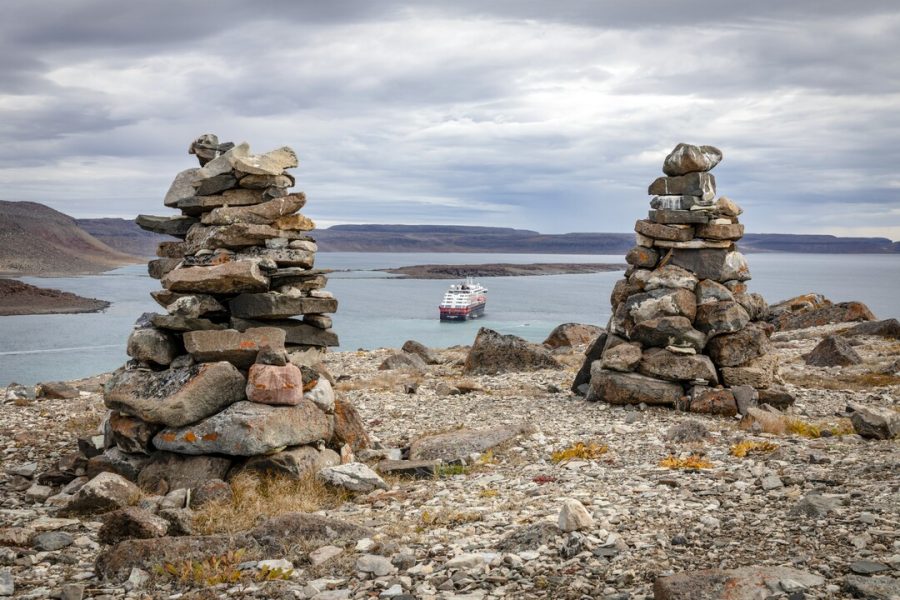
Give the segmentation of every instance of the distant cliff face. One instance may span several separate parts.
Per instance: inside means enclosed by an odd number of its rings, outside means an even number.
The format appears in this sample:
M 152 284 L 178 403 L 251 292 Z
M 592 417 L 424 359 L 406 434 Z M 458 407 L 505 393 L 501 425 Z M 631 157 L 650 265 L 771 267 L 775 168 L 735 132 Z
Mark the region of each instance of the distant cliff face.
M 74 219 L 39 203 L 0 201 L 0 273 L 46 275 L 102 272 L 125 264 L 139 262 L 138 258 L 111 248 L 79 227 Z
M 143 230 L 133 220 L 117 218 L 97 218 L 95 219 L 76 219 L 78 226 L 107 245 L 121 252 L 140 257 L 155 257 L 158 244 L 163 241 L 179 241 L 175 238 L 157 234 Z

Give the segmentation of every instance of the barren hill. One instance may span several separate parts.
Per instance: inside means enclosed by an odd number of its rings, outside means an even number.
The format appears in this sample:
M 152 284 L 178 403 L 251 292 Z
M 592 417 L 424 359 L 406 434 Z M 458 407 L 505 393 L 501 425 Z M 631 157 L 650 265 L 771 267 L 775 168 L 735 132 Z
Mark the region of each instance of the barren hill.
M 141 257 L 155 257 L 157 245 L 163 241 L 177 241 L 176 238 L 157 234 L 143 230 L 133 220 L 118 218 L 96 218 L 94 219 L 76 219 L 77 225 L 99 240 L 118 251 Z
M 141 262 L 136 257 L 113 249 L 80 228 L 74 219 L 39 203 L 0 201 L 0 273 L 46 275 L 102 272 L 129 263 Z

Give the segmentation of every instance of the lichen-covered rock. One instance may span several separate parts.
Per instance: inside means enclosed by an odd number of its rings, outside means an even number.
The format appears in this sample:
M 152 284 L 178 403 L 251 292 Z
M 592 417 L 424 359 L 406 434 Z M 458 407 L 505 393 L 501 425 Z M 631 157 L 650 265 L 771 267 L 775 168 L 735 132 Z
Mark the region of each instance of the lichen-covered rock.
M 767 329 L 769 326 L 759 323 L 751 323 L 739 331 L 720 335 L 709 340 L 707 347 L 708 353 L 716 365 L 729 367 L 738 366 L 771 351 Z
M 663 347 L 672 346 L 690 348 L 697 352 L 702 351 L 706 342 L 706 335 L 702 332 L 694 329 L 690 320 L 681 316 L 669 316 L 645 321 L 636 325 L 630 334 L 630 339 L 638 342 L 647 347 Z
M 819 294 L 808 294 L 787 300 L 770 307 L 769 314 L 769 322 L 773 324 L 776 331 L 781 331 L 819 326 L 834 323 L 865 321 L 873 321 L 877 319 L 866 305 L 860 302 L 846 302 L 834 304 Z
M 631 372 L 636 370 L 641 361 L 643 355 L 640 344 L 634 343 L 622 343 L 608 349 L 604 352 L 600 362 L 601 368 L 623 372 Z
M 820 576 L 788 567 L 770 566 L 754 566 L 727 570 L 711 569 L 685 572 L 665 577 L 658 577 L 654 584 L 654 600 L 688 600 L 709 599 L 750 600 L 769 597 L 773 590 L 783 591 L 782 582 L 792 581 L 801 589 L 814 588 L 823 584 L 825 580 Z
M 124 452 L 150 454 L 153 450 L 151 442 L 153 437 L 162 426 L 156 424 L 148 423 L 137 418 L 123 415 L 115 411 L 110 411 L 108 423 L 113 442 Z
M 152 327 L 134 329 L 129 336 L 127 343 L 127 354 L 136 360 L 154 363 L 160 366 L 168 366 L 174 358 L 180 354 L 179 344 L 171 334 Z
M 268 289 L 269 280 L 260 270 L 257 261 L 242 260 L 211 266 L 177 268 L 168 272 L 162 278 L 162 283 L 165 288 L 173 292 L 214 294 L 264 291 Z
M 246 393 L 248 401 L 274 405 L 297 405 L 303 398 L 303 377 L 300 369 L 291 363 L 282 366 L 263 364 L 253 364 L 249 369 Z
M 805 358 L 806 364 L 820 367 L 841 366 L 855 365 L 861 363 L 862 359 L 850 344 L 844 338 L 831 335 L 824 338 Z
M 351 403 L 341 396 L 336 396 L 334 410 L 334 435 L 332 439 L 332 446 L 339 448 L 345 444 L 350 446 L 352 450 L 356 451 L 370 447 L 371 443 L 361 416 Z
M 407 340 L 401 348 L 402 351 L 419 356 L 425 364 L 432 365 L 438 364 L 441 362 L 437 354 L 429 348 L 422 344 L 414 340 Z
M 167 533 L 169 525 L 167 521 L 148 511 L 135 507 L 127 507 L 106 514 L 103 519 L 103 524 L 98 533 L 98 540 L 102 543 L 112 545 L 127 539 L 143 539 L 164 537 Z
M 565 323 L 554 328 L 542 344 L 552 349 L 575 346 L 589 343 L 597 337 L 603 330 L 603 328 L 593 325 L 577 323 Z
M 576 394 L 583 395 L 581 389 L 583 385 L 588 385 L 590 381 L 590 372 L 593 362 L 600 359 L 607 342 L 607 333 L 604 331 L 598 335 L 588 347 L 585 352 L 585 357 L 579 370 L 576 375 L 571 387 L 571 391 Z
M 721 334 L 737 332 L 743 329 L 750 322 L 750 316 L 744 308 L 734 301 L 721 301 L 698 305 L 694 326 L 710 338 Z
M 135 504 L 142 494 L 137 486 L 121 476 L 113 473 L 103 472 L 84 484 L 65 506 L 61 509 L 60 514 L 65 515 L 100 513 L 107 512 Z
M 712 414 L 731 417 L 737 414 L 737 404 L 733 394 L 730 390 L 719 388 L 710 388 L 703 386 L 698 386 L 693 389 L 690 400 L 690 412 Z
M 138 485 L 146 491 L 160 495 L 179 489 L 194 489 L 210 480 L 224 479 L 233 462 L 228 458 L 223 456 L 193 456 L 159 451 L 154 453 L 150 460 L 142 469 L 137 479 Z
M 635 246 L 626 254 L 625 259 L 627 263 L 636 267 L 650 268 L 654 268 L 657 264 L 659 260 L 659 253 L 654 249 L 641 246 Z
M 666 157 L 663 164 L 663 172 L 670 176 L 677 176 L 695 172 L 707 172 L 714 168 L 723 158 L 722 151 L 715 147 L 707 145 L 697 146 L 691 144 L 679 143 Z
M 256 360 L 260 347 L 265 345 L 276 350 L 284 351 L 285 334 L 282 329 L 271 327 L 248 328 L 242 332 L 232 329 L 216 331 L 190 331 L 183 336 L 186 351 L 198 362 L 210 362 L 227 361 L 242 369 L 249 368 Z
M 561 369 L 562 367 L 552 356 L 548 350 L 542 346 L 530 343 L 523 339 L 513 335 L 502 335 L 492 330 L 482 327 L 479 331 L 465 361 L 464 372 L 474 374 L 495 374 L 509 372 L 530 371 L 544 369 Z
M 298 480 L 314 475 L 324 468 L 341 465 L 341 458 L 335 451 L 328 449 L 319 450 L 313 446 L 306 445 L 286 449 L 276 453 L 251 457 L 239 468 L 243 471 L 252 471 L 282 475 Z
M 589 393 L 587 399 L 593 401 L 602 401 L 612 404 L 620 405 L 631 404 L 635 405 L 640 404 L 674 406 L 680 399 L 684 392 L 680 384 L 661 380 L 635 373 L 623 373 L 602 369 L 596 362 L 593 368 Z
M 900 437 L 900 413 L 888 408 L 869 407 L 858 403 L 851 403 L 850 407 L 853 411 L 851 415 L 851 421 L 855 431 L 861 436 L 868 439 L 888 440 Z
M 714 385 L 718 382 L 715 366 L 708 356 L 699 354 L 687 355 L 679 355 L 663 349 L 653 348 L 644 351 L 638 369 L 641 374 L 672 381 L 706 380 Z

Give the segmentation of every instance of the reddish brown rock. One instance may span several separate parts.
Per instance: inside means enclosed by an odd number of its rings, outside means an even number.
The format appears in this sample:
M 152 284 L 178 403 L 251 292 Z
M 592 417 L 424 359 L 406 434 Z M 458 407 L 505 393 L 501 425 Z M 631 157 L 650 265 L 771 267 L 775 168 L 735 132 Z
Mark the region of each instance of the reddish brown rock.
M 659 240 L 678 241 L 687 241 L 692 239 L 694 235 L 694 231 L 692 227 L 679 228 L 657 223 L 645 219 L 636 221 L 635 228 L 635 232 L 653 239 Z
M 150 423 L 137 418 L 123 415 L 115 411 L 110 411 L 108 422 L 113 441 L 123 452 L 150 454 L 153 450 L 151 442 L 153 437 L 162 426 Z
M 716 224 L 711 223 L 696 225 L 696 237 L 711 240 L 738 240 L 742 238 L 744 234 L 744 225 L 735 223 L 733 224 Z
M 822 577 L 792 568 L 767 565 L 725 570 L 714 569 L 689 571 L 666 577 L 658 577 L 654 584 L 654 600 L 754 600 L 777 595 L 783 590 L 782 583 L 788 581 L 801 588 L 821 586 L 825 581 Z
M 250 367 L 246 391 L 248 401 L 274 405 L 297 405 L 303 398 L 303 377 L 300 369 L 292 364 L 281 366 L 262 364 L 255 364 Z
M 353 405 L 341 396 L 337 396 L 335 400 L 334 413 L 334 434 L 331 445 L 338 448 L 344 445 L 348 445 L 355 451 L 370 447 L 371 443 L 361 417 Z
M 552 331 L 544 341 L 543 345 L 553 349 L 558 348 L 575 346 L 589 343 L 596 338 L 599 334 L 603 332 L 603 328 L 593 325 L 574 323 L 566 323 L 558 326 Z
M 625 259 L 628 264 L 638 267 L 651 268 L 655 267 L 659 259 L 659 253 L 655 250 L 641 246 L 635 246 L 627 253 Z
M 807 294 L 780 303 L 770 307 L 769 315 L 769 322 L 775 326 L 776 331 L 780 331 L 812 327 L 835 323 L 863 321 L 873 321 L 877 319 L 866 305 L 860 302 L 846 302 L 834 304 L 820 295 L 816 294 Z
M 737 405 L 733 393 L 729 390 L 721 388 L 708 388 L 704 386 L 699 386 L 694 388 L 690 402 L 690 411 L 696 413 L 713 414 L 730 417 L 737 415 Z

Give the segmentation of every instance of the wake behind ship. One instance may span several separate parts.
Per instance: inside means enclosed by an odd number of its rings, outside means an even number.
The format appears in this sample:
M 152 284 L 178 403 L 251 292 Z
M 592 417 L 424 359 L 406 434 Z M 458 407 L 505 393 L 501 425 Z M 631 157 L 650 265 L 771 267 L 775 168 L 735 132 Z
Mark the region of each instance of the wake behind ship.
M 452 285 L 445 294 L 439 307 L 440 321 L 462 321 L 479 317 L 484 315 L 488 290 L 482 285 L 475 283 L 470 276 L 463 283 Z

